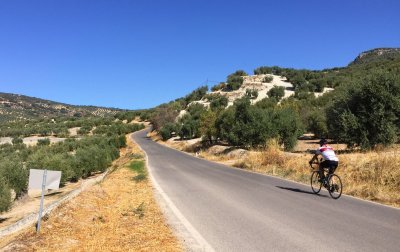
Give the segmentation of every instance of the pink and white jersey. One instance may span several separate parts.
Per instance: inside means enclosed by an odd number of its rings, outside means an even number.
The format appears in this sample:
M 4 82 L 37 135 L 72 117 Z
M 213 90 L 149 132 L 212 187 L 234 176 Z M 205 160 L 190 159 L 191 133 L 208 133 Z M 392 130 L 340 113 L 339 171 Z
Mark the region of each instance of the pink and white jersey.
M 333 148 L 327 145 L 323 145 L 323 146 L 318 148 L 316 152 L 316 154 L 321 154 L 323 156 L 324 160 L 334 161 L 338 161 L 338 159 L 333 150 Z

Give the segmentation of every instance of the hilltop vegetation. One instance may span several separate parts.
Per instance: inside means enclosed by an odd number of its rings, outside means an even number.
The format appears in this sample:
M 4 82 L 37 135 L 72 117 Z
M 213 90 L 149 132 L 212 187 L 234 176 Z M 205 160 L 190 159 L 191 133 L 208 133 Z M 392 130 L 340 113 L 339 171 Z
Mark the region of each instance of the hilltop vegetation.
M 227 108 L 223 96 L 224 92 L 233 92 L 241 86 L 247 73 L 240 69 L 227 77 L 227 82 L 218 84 L 212 88 L 213 94 L 206 94 L 206 87 L 202 87 L 187 96 L 148 111 L 145 117 L 151 120 L 155 129 L 160 131 L 164 141 L 175 134 L 185 139 L 203 136 L 205 143 L 211 144 L 218 141 L 245 148 L 264 146 L 268 140 L 274 138 L 287 150 L 291 150 L 295 145 L 298 137 L 305 132 L 313 133 L 317 137 L 326 137 L 345 143 L 350 147 L 367 149 L 382 145 L 386 146 L 397 142 L 400 128 L 400 49 L 375 49 L 361 54 L 346 67 L 326 69 L 320 71 L 312 70 L 262 66 L 254 70 L 254 75 L 263 76 L 266 83 L 272 82 L 272 76 L 282 76 L 293 85 L 293 95 L 282 99 L 286 88 L 276 87 L 269 90 L 267 97 L 257 102 L 248 102 L 258 95 L 257 90 L 247 90 L 245 97 L 237 98 L 233 105 Z M 335 90 L 315 98 L 314 92 L 324 91 L 327 87 Z M 208 101 L 209 106 L 205 106 L 204 100 Z
M 16 121 L 20 120 L 45 118 L 64 117 L 75 118 L 91 116 L 96 116 L 105 117 L 114 115 L 123 110 L 112 108 L 107 108 L 92 106 L 75 106 L 32 97 L 6 93 L 0 93 L 0 122 Z

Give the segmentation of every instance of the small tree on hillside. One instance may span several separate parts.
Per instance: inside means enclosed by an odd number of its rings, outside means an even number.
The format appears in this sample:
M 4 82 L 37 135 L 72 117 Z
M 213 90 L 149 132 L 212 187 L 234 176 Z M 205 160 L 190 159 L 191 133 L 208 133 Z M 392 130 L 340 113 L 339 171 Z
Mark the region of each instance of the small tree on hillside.
M 23 144 L 23 139 L 18 137 L 14 137 L 12 140 L 12 144 L 14 145 Z
M 226 89 L 227 91 L 231 91 L 239 89 L 243 83 L 243 76 L 247 76 L 247 74 L 246 72 L 242 70 L 239 70 L 234 73 L 229 75 L 227 78 L 227 82 Z
M 172 137 L 172 133 L 175 132 L 176 132 L 176 124 L 174 123 L 167 123 L 167 124 L 163 126 L 160 130 L 160 134 L 163 140 L 165 141 Z
M 213 139 L 216 138 L 217 134 L 216 123 L 217 115 L 214 111 L 210 110 L 209 110 L 205 112 L 200 116 L 200 132 L 204 139 L 208 141 L 210 145 L 213 143 Z
M 251 99 L 256 99 L 258 96 L 258 90 L 256 89 L 246 89 L 246 96 L 247 96 Z
M 7 211 L 11 206 L 11 192 L 8 186 L 4 180 L 0 176 L 0 213 Z
M 269 97 L 277 99 L 278 101 L 282 98 L 284 97 L 285 93 L 285 88 L 281 86 L 278 86 L 274 85 L 273 88 L 270 89 L 267 93 L 267 94 Z
M 273 76 L 272 76 L 268 75 L 270 76 L 265 76 L 262 82 L 267 83 L 271 83 L 273 80 Z

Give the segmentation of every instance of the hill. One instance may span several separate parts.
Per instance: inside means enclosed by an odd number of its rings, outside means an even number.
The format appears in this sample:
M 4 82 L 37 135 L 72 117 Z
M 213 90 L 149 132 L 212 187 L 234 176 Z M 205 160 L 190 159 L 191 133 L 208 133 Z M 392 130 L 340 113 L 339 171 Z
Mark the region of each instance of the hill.
M 350 63 L 349 66 L 354 65 L 361 64 L 365 64 L 373 62 L 388 61 L 392 61 L 399 60 L 400 58 L 400 48 L 378 48 L 374 49 L 363 52 L 357 56 L 355 60 Z
M 400 129 L 399 117 L 400 105 L 400 48 L 379 48 L 359 54 L 348 66 L 319 70 L 284 68 L 276 66 L 262 66 L 255 69 L 252 76 L 240 69 L 227 76 L 227 80 L 212 87 L 210 93 L 207 86 L 201 87 L 186 96 L 175 100 L 167 104 L 163 104 L 148 112 L 147 116 L 165 141 L 175 134 L 185 140 L 206 135 L 209 145 L 216 141 L 247 148 L 264 146 L 267 140 L 275 138 L 289 150 L 295 146 L 297 138 L 303 133 L 312 133 L 317 137 L 329 138 L 346 144 L 351 147 L 372 148 L 380 144 L 389 145 L 398 142 Z
M 6 93 L 0 93 L 0 122 L 13 121 L 27 119 L 33 119 L 57 117 L 73 117 L 96 116 L 103 117 L 109 115 L 114 115 L 122 110 L 113 108 L 109 108 L 92 106 L 78 106 L 61 103 L 22 95 Z

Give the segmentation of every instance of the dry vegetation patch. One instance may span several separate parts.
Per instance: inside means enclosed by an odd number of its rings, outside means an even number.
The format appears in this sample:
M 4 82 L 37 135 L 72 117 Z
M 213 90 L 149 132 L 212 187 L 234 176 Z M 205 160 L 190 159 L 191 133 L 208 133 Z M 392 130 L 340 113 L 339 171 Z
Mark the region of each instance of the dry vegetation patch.
M 19 234 L 15 239 L 4 248 L 5 251 L 128 251 L 182 251 L 181 246 L 173 235 L 153 197 L 152 187 L 146 176 L 139 180 L 133 179 L 145 171 L 132 169 L 132 162 L 144 164 L 143 155 L 137 146 L 128 139 L 128 147 L 121 152 L 121 158 L 114 163 L 115 170 L 109 174 L 104 181 L 93 186 L 70 202 L 65 204 L 51 214 L 47 221 L 42 222 L 41 234 L 37 235 L 32 228 Z

